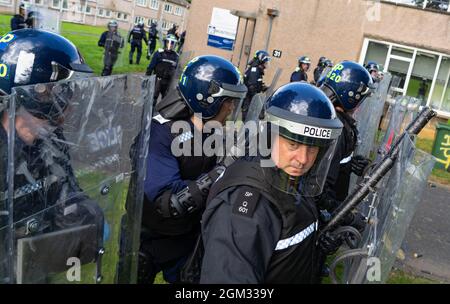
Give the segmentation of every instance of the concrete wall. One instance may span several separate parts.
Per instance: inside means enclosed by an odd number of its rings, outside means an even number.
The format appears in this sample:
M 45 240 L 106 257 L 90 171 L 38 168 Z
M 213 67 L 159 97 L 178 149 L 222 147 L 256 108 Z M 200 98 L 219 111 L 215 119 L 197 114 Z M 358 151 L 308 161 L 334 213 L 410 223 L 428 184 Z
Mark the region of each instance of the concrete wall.
M 313 62 L 310 76 L 312 80 L 312 71 L 320 56 L 327 56 L 335 62 L 346 59 L 358 61 L 364 38 L 369 37 L 380 39 L 442 52 L 450 54 L 450 15 L 446 13 L 440 13 L 383 3 L 361 0 L 227 0 L 194 0 L 191 7 L 187 30 L 187 37 L 185 50 L 195 51 L 195 55 L 208 53 L 224 56 L 237 64 L 241 47 L 243 21 L 241 21 L 240 28 L 233 53 L 207 46 L 207 27 L 210 21 L 213 7 L 247 11 L 257 14 L 257 18 L 251 50 L 252 55 L 256 49 L 264 49 L 269 27 L 270 18 L 266 13 L 268 8 L 274 8 L 279 10 L 280 16 L 274 19 L 268 51 L 271 53 L 275 48 L 283 51 L 281 59 L 274 58 L 266 78 L 270 80 L 277 67 L 283 68 L 281 83 L 287 82 L 297 63 L 297 58 L 302 55 L 309 55 Z M 242 69 L 246 66 L 241 62 L 240 67 Z

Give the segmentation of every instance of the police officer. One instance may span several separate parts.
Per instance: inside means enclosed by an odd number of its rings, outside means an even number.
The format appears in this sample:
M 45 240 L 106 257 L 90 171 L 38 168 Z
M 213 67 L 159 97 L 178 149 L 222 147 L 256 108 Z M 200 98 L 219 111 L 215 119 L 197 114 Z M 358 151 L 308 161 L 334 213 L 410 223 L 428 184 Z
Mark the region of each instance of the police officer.
M 280 87 L 268 100 L 266 115 L 267 123 L 265 128 L 269 135 L 269 141 L 272 145 L 270 156 L 263 159 L 267 162 L 262 166 L 262 157 L 249 158 L 239 160 L 226 169 L 225 173 L 211 188 L 206 209 L 202 218 L 202 233 L 204 252 L 200 283 L 313 283 L 317 274 L 314 263 L 318 250 L 316 246 L 318 215 L 315 202 L 311 197 L 319 194 L 325 180 L 327 168 L 342 126 L 329 99 L 317 88 L 309 84 L 295 82 Z
M 145 182 L 145 196 L 143 212 L 141 243 L 139 258 L 139 275 L 138 283 L 152 283 L 157 273 L 162 270 L 165 280 L 170 283 L 178 282 L 178 272 L 193 249 L 196 240 L 200 232 L 200 220 L 210 186 L 224 170 L 222 165 L 216 165 L 217 161 L 216 156 L 206 156 L 200 146 L 201 155 L 195 155 L 195 142 L 203 144 L 209 135 L 201 132 L 205 123 L 214 122 L 220 126 L 224 123 L 228 115 L 234 110 L 235 104 L 244 98 L 247 91 L 239 71 L 228 61 L 218 56 L 200 56 L 190 61 L 181 76 L 177 90 L 173 90 L 157 106 L 158 115 L 153 118 L 151 126 L 152 132 L 149 146 L 147 174 Z M 190 151 L 176 156 L 171 149 L 173 143 Z M 186 126 L 179 130 L 180 123 Z M 176 128 L 175 134 L 170 130 Z
M 149 60 L 152 54 L 154 53 L 156 45 L 156 42 L 158 38 L 157 22 L 152 22 L 149 30 L 149 41 L 148 46 L 147 59 Z
M 291 75 L 290 82 L 301 81 L 309 82 L 308 81 L 308 77 L 307 73 L 309 70 L 311 62 L 310 58 L 306 56 L 300 56 L 298 60 L 298 66 L 295 70 Z
M 378 64 L 374 61 L 369 61 L 366 65 L 365 67 L 370 74 L 374 83 L 378 83 L 381 79 L 380 74 L 379 76 L 380 70 L 380 68 Z
M 167 35 L 171 35 L 175 36 L 177 40 L 179 39 L 178 32 L 178 26 L 175 24 L 173 24 L 172 28 L 168 30 Z
M 323 56 L 321 57 L 320 58 L 316 68 L 314 70 L 314 82 L 317 83 L 322 73 L 326 66 L 325 64 L 327 59 L 327 58 Z
M 27 27 L 27 24 L 25 18 L 25 6 L 22 2 L 19 7 L 19 14 L 16 14 L 12 17 L 11 22 L 11 28 L 12 32 L 14 30 L 22 29 Z
M 324 190 L 318 200 L 318 205 L 322 215 L 322 223 L 326 223 L 331 213 L 348 197 L 350 177 L 352 173 L 362 177 L 371 160 L 359 155 L 353 155 L 357 142 L 358 134 L 356 122 L 351 116 L 355 109 L 370 95 L 373 84 L 371 76 L 365 68 L 357 63 L 349 61 L 343 61 L 335 66 L 319 84 L 321 89 L 330 99 L 333 103 L 338 117 L 344 126 L 342 133 L 337 144 L 335 153 L 331 162 Z M 341 223 L 346 226 L 350 225 L 362 232 L 366 226 L 366 221 L 363 215 L 355 210 Z M 329 236 L 330 248 L 322 250 L 325 255 L 334 253 L 339 247 L 343 240 L 342 236 Z M 325 256 L 322 256 L 319 265 L 324 265 Z
M 135 49 L 137 49 L 136 65 L 137 64 L 139 64 L 142 52 L 142 41 L 143 39 L 147 45 L 148 43 L 147 34 L 144 28 L 144 23 L 143 21 L 139 21 L 139 23 L 133 27 L 128 36 L 128 41 L 131 45 L 131 49 L 129 55 L 129 63 L 132 64 L 133 62 L 133 57 Z
M 370 95 L 373 84 L 371 77 L 365 68 L 357 63 L 349 61 L 343 61 L 334 67 L 328 75 L 323 80 L 320 87 L 334 104 L 338 118 L 340 119 L 344 126 L 342 134 L 339 139 L 335 154 L 329 172 L 327 182 L 329 192 L 326 193 L 339 201 L 343 201 L 347 197 L 350 177 L 352 172 L 360 176 L 363 174 L 363 170 L 367 165 L 369 161 L 359 156 L 354 156 L 353 153 L 356 147 L 358 133 L 355 120 L 351 116 L 357 107 Z M 345 75 L 350 75 L 347 77 L 342 77 Z
M 112 71 L 114 65 L 117 60 L 119 52 L 119 49 L 124 47 L 124 40 L 122 36 L 118 32 L 118 24 L 116 20 L 111 20 L 108 24 L 108 31 L 103 32 L 98 42 L 98 46 L 104 47 L 104 67 L 101 74 L 102 76 L 106 76 L 111 75 Z
M 184 30 L 181 34 L 180 36 L 178 49 L 177 51 L 180 55 L 182 51 L 182 50 L 185 40 L 186 34 L 186 30 Z
M 175 48 L 177 43 L 176 37 L 172 35 L 167 35 L 164 41 L 164 49 L 161 49 L 153 56 L 151 61 L 147 68 L 146 75 L 156 74 L 156 78 L 157 78 L 155 86 L 154 103 L 156 103 L 160 94 L 164 98 L 166 94 L 172 79 L 175 73 L 176 68 L 178 63 L 179 55 L 175 52 Z
M 62 89 L 57 100 L 49 99 L 47 91 L 49 84 L 25 89 L 18 86 L 61 81 L 73 77 L 87 77 L 93 73 L 73 44 L 62 36 L 46 31 L 25 29 L 4 34 L 0 47 L 0 63 L 5 66 L 6 77 L 0 78 L 0 94 L 5 95 L 11 94 L 12 88 L 16 88 L 15 138 L 8 142 L 8 134 L 12 134 L 8 118 L 8 109 L 0 108 L 0 228 L 15 222 L 13 234 L 8 236 L 8 229 L 0 229 L 0 281 L 5 278 L 7 265 L 11 263 L 6 252 L 10 246 L 15 246 L 11 240 L 34 237 L 46 233 L 82 225 L 95 224 L 101 235 L 103 228 L 103 213 L 97 203 L 89 199 L 78 185 L 70 163 L 69 147 L 66 143 L 62 130 L 62 123 L 69 106 L 65 97 L 71 91 Z M 8 145 L 15 144 L 13 158 L 15 173 L 12 179 L 14 183 L 13 214 L 8 213 L 9 198 L 7 184 Z M 49 265 L 34 265 L 33 271 L 46 273 Z M 33 64 L 24 70 L 24 55 L 33 57 Z M 74 239 L 72 244 L 83 241 Z M 9 277 L 8 282 L 12 283 L 14 278 Z M 78 254 L 88 253 L 84 250 Z M 47 252 L 51 255 L 55 252 Z
M 249 64 L 245 72 L 244 78 L 244 82 L 248 89 L 248 93 L 243 103 L 242 108 L 242 119 L 244 122 L 253 96 L 266 90 L 267 88 L 263 81 L 264 73 L 265 69 L 267 68 L 271 58 L 267 52 L 263 50 L 257 50 L 254 57 Z

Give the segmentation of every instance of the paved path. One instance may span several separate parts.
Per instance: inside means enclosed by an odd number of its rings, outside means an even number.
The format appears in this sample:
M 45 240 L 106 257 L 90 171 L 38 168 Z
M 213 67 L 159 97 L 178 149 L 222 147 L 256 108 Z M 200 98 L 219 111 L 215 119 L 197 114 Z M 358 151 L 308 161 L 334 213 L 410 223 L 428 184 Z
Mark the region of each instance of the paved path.
M 429 184 L 426 189 L 405 237 L 402 247 L 405 254 L 405 259 L 399 263 L 402 267 L 418 275 L 426 277 L 433 278 L 450 283 L 450 188 L 437 185 L 433 187 Z M 418 258 L 414 257 L 415 252 L 420 256 Z

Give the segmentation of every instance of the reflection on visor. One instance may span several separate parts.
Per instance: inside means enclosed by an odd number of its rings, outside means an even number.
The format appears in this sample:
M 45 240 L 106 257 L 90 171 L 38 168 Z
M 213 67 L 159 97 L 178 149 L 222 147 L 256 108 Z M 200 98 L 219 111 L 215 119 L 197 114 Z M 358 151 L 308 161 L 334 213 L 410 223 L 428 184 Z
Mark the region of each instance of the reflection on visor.
M 247 92 L 247 88 L 244 84 L 236 85 L 224 84 L 221 86 L 215 81 L 211 81 L 210 87 L 208 93 L 213 97 L 221 97 L 226 96 L 234 98 L 242 99 L 246 97 Z

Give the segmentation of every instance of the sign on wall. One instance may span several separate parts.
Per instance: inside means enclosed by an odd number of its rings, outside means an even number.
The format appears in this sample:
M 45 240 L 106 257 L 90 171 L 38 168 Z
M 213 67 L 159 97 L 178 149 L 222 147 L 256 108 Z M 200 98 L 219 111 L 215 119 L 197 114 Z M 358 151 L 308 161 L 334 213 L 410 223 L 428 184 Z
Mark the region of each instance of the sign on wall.
M 225 9 L 217 8 L 213 8 L 211 20 L 210 24 L 208 26 L 208 40 L 207 45 L 209 46 L 218 48 L 226 50 L 232 50 L 236 38 L 236 34 L 238 21 L 238 17 L 231 14 L 229 10 Z
M 273 50 L 272 56 L 275 58 L 281 58 L 282 52 L 281 50 Z

